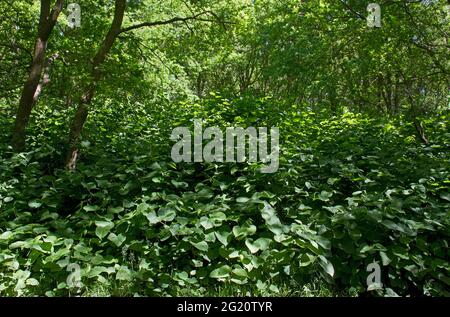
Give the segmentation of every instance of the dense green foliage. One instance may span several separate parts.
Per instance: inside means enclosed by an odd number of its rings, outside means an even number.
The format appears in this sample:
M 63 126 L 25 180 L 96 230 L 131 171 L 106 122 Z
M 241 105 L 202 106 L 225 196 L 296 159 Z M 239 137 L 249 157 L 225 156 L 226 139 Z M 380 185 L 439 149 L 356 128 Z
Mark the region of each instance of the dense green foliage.
M 207 289 L 219 282 L 255 286 L 254 295 L 275 294 L 278 286 L 292 278 L 300 285 L 324 278 L 337 293 L 349 295 L 365 291 L 366 265 L 374 260 L 382 261 L 385 292 L 404 294 L 447 294 L 449 270 L 448 253 L 450 190 L 448 152 L 450 141 L 448 113 L 428 122 L 434 142 L 433 147 L 424 147 L 415 140 L 413 127 L 402 121 L 377 120 L 348 112 L 335 116 L 325 112 L 315 113 L 302 106 L 276 104 L 273 100 L 224 100 L 217 97 L 198 104 L 182 104 L 172 122 L 188 120 L 193 114 L 219 126 L 257 121 L 268 126 L 276 124 L 283 132 L 280 170 L 275 174 L 259 174 L 252 164 L 173 164 L 167 155 L 151 155 L 139 140 L 157 139 L 160 144 L 170 145 L 169 134 L 155 135 L 155 131 L 140 131 L 140 126 L 129 125 L 127 115 L 114 124 L 99 111 L 99 122 L 124 129 L 132 135 L 124 149 L 122 142 L 114 142 L 121 132 L 102 129 L 102 125 L 90 127 L 87 133 L 95 134 L 97 140 L 112 139 L 104 149 L 86 144 L 86 156 L 75 174 L 58 168 L 58 145 L 48 140 L 37 144 L 32 151 L 10 156 L 5 148 L 1 169 L 2 187 L 1 237 L 2 291 L 6 294 L 30 294 L 48 291 L 47 295 L 68 295 L 66 266 L 71 262 L 81 263 L 83 284 L 89 289 L 97 283 L 129 282 L 129 294 L 151 295 L 172 294 L 179 288 Z M 43 141 L 48 127 L 35 125 L 32 134 Z M 157 122 L 149 115 L 142 126 L 152 126 Z M 145 110 L 135 108 L 134 115 Z
M 450 296 L 450 174 L 449 51 L 445 1 L 417 1 L 413 3 L 382 1 L 383 28 L 368 29 L 365 22 L 367 1 L 237 1 L 128 1 L 122 28 L 148 21 L 161 21 L 208 12 L 195 19 L 120 33 L 99 68 L 102 76 L 90 75 L 94 57 L 111 25 L 115 1 L 78 0 L 83 11 L 82 28 L 68 29 L 66 11 L 61 14 L 49 40 L 46 57 L 54 56 L 41 71 L 48 76 L 27 124 L 26 150 L 16 152 L 11 145 L 11 134 L 23 85 L 29 71 L 39 18 L 39 1 L 1 1 L 0 38 L 0 276 L 0 296 L 134 295 L 147 296 L 187 295 L 364 296 Z M 258 163 L 174 163 L 171 158 L 171 130 L 181 126 L 192 128 L 194 118 L 211 127 L 278 127 L 280 131 L 280 168 L 275 174 L 261 174 Z M 80 154 L 75 169 L 66 169 L 67 152 L 73 146 L 68 137 L 80 105 L 86 105 L 89 115 L 76 146 Z M 382 287 L 367 289 L 367 266 L 375 261 L 380 263 Z M 71 263 L 81 267 L 81 286 L 68 285 Z M 95 90 L 92 100 L 86 101 L 85 93 Z

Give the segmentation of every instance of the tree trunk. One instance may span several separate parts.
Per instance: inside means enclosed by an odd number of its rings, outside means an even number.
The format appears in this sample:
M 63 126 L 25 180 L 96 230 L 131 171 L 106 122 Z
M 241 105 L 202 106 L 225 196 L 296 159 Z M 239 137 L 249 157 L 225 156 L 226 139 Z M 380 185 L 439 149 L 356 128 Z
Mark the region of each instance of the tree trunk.
M 41 78 L 42 71 L 44 67 L 46 48 L 49 37 L 55 25 L 63 6 L 63 0 L 57 0 L 53 9 L 50 13 L 51 1 L 49 0 L 41 0 L 40 19 L 38 29 L 38 37 L 35 44 L 33 59 L 29 74 L 23 88 L 15 121 L 11 144 L 15 152 L 23 151 L 25 147 L 26 131 L 26 127 L 29 121 L 32 109 L 35 104 L 38 95 L 37 91 Z
M 69 139 L 69 145 L 70 147 L 66 157 L 66 168 L 73 171 L 76 167 L 77 160 L 79 157 L 79 144 L 81 133 L 88 116 L 89 110 L 89 106 L 95 94 L 97 86 L 101 78 L 101 71 L 100 67 L 105 60 L 121 30 L 126 4 L 126 0 L 116 0 L 114 17 L 109 31 L 94 58 L 91 73 L 91 80 L 80 100 L 74 117 L 70 126 Z
M 419 139 L 423 144 L 428 146 L 429 145 L 429 141 L 426 136 L 425 134 L 425 130 L 421 121 L 416 118 L 413 121 L 417 134 Z

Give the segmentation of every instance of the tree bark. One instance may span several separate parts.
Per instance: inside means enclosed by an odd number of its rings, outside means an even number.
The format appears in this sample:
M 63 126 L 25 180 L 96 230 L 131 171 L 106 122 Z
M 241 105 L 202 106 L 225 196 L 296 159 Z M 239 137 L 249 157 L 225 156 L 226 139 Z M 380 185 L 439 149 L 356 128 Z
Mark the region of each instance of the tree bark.
M 11 143 L 14 151 L 18 152 L 23 151 L 25 147 L 26 131 L 26 127 L 29 121 L 32 109 L 35 104 L 37 99 L 35 96 L 40 94 L 37 91 L 40 82 L 45 60 L 45 56 L 48 40 L 50 36 L 63 7 L 63 0 L 57 0 L 52 11 L 50 13 L 51 5 L 51 0 L 41 0 L 40 16 L 38 30 L 38 35 L 35 46 L 31 68 L 27 79 L 23 88 L 16 116 Z
M 423 144 L 428 146 L 430 144 L 428 139 L 425 134 L 425 130 L 422 123 L 419 119 L 415 118 L 414 118 L 413 122 L 419 139 Z
M 115 0 L 115 11 L 113 20 L 110 29 L 95 56 L 92 63 L 91 78 L 90 82 L 87 86 L 85 91 L 79 101 L 78 106 L 70 127 L 69 138 L 69 150 L 66 157 L 66 168 L 70 170 L 75 170 L 77 161 L 79 157 L 79 144 L 81 133 L 88 116 L 89 111 L 89 107 L 95 94 L 97 86 L 101 78 L 101 66 L 105 60 L 121 30 L 124 14 L 126 7 L 126 0 Z

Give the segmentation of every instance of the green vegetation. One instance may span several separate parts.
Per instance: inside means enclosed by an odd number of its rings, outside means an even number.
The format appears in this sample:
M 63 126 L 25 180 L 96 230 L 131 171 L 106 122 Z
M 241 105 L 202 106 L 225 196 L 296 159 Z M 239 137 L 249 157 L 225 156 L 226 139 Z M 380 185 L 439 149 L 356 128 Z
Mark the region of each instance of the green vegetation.
M 64 1 L 18 1 L 0 3 L 0 71 L 0 296 L 411 296 L 450 296 L 449 232 L 450 218 L 450 137 L 448 35 L 450 31 L 443 0 L 405 4 L 379 1 L 383 9 L 382 29 L 366 28 L 366 1 L 231 1 L 154 1 L 150 0 L 78 1 L 83 12 L 81 28 L 68 29 Z M 261 163 L 174 163 L 171 158 L 171 131 L 178 126 L 193 129 L 193 119 L 202 119 L 206 127 L 278 127 L 280 131 L 280 166 L 275 174 L 260 174 Z M 382 286 L 367 288 L 368 264 L 379 262 Z M 32 50 L 39 29 L 38 40 L 49 31 L 44 60 Z M 54 27 L 43 26 L 42 12 L 56 18 Z M 74 264 L 80 268 L 80 285 L 71 285 Z

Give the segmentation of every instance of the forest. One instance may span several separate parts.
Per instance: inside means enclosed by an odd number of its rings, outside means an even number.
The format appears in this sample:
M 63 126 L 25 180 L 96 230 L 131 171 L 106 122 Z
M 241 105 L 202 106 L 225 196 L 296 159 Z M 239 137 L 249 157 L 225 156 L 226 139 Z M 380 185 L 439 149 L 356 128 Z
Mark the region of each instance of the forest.
M 0 297 L 166 297 L 170 296 L 209 297 L 450 297 L 450 0 L 0 0 Z

